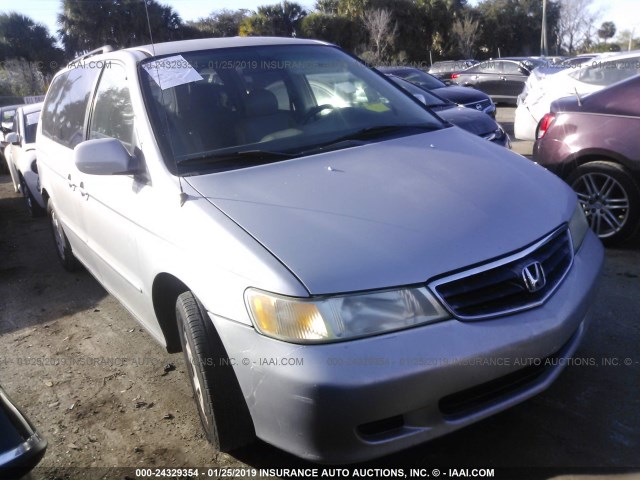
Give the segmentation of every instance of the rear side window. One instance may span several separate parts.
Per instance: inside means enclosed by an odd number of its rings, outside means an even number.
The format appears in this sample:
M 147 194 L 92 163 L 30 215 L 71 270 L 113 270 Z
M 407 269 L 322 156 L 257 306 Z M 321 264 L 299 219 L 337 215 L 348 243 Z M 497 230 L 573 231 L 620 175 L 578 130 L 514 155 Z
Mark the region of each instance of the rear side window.
M 615 59 L 605 62 L 593 60 L 587 66 L 572 72 L 568 75 L 584 83 L 600 86 L 608 86 L 631 77 L 632 76 L 640 73 L 640 57 L 635 57 L 624 59 Z
M 502 62 L 502 72 L 505 74 L 521 74 L 521 73 L 519 65 L 513 62 Z
M 123 66 L 112 63 L 104 69 L 97 91 L 94 104 L 89 137 L 90 139 L 113 138 L 120 140 L 129 152 L 133 154 L 133 130 L 134 132 L 133 111 L 129 90 L 126 85 L 126 74 Z
M 88 103 L 95 80 L 100 70 L 96 68 L 74 68 L 56 77 L 49 90 L 43 107 L 42 124 L 42 133 L 47 137 L 71 149 L 84 140 L 84 122 Z

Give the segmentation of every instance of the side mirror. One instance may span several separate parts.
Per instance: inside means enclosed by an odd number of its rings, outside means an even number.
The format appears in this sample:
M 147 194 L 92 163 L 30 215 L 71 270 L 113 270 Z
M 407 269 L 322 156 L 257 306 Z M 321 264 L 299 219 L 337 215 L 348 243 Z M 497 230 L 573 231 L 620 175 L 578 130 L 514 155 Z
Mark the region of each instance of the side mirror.
M 20 135 L 15 132 L 11 132 L 6 135 L 5 140 L 8 143 L 15 145 L 19 145 L 20 143 Z
M 128 152 L 119 140 L 112 138 L 105 138 L 85 141 L 77 145 L 74 149 L 74 162 L 79 171 L 87 174 L 96 175 L 131 175 L 141 172 L 135 160 Z

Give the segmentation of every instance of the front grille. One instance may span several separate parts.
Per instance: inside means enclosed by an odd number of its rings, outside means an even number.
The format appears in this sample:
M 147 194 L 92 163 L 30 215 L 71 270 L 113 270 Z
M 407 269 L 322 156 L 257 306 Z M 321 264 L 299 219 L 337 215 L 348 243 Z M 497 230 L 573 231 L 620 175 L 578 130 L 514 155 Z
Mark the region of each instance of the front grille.
M 571 239 L 567 227 L 562 227 L 522 251 L 500 260 L 431 282 L 429 286 L 452 314 L 460 320 L 471 321 L 484 319 L 516 312 L 536 307 L 544 303 L 558 287 L 568 272 L 573 262 L 573 252 Z M 544 273 L 545 282 L 527 286 L 524 269 L 528 267 L 529 271 L 540 280 L 540 272 L 536 270 L 535 262 L 540 264 Z
M 478 102 L 475 102 L 469 103 L 465 105 L 466 107 L 476 109 L 482 111 L 490 106 L 491 102 L 491 100 L 490 99 L 486 99 Z

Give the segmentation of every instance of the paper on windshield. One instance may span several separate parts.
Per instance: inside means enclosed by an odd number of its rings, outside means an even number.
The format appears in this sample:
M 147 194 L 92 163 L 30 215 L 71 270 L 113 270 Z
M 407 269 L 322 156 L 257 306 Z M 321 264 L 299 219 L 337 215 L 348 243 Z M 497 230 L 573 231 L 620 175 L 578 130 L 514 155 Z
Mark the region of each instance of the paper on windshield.
M 143 67 L 151 76 L 163 91 L 164 90 L 177 86 L 201 80 L 204 80 L 195 69 L 186 61 L 182 55 L 174 55 L 176 56 L 167 57 L 144 64 Z

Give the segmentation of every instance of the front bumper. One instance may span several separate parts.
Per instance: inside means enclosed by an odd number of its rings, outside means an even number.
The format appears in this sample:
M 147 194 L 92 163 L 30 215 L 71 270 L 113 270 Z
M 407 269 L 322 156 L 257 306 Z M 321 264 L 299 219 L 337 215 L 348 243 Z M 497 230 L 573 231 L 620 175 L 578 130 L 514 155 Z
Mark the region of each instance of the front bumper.
M 567 357 L 573 354 L 585 329 L 587 312 L 603 262 L 603 249 L 596 237 L 589 231 L 571 269 L 557 292 L 541 307 L 509 316 L 478 322 L 448 321 L 370 338 L 325 345 L 296 345 L 261 336 L 251 328 L 210 314 L 231 358 L 259 438 L 293 454 L 316 462 L 337 464 L 362 461 L 404 449 L 463 427 L 519 403 L 544 390 L 558 377 L 566 362 L 554 361 L 533 373 L 526 362 L 549 357 Z

